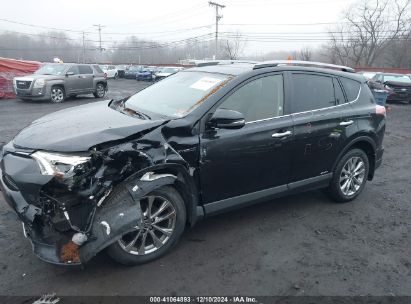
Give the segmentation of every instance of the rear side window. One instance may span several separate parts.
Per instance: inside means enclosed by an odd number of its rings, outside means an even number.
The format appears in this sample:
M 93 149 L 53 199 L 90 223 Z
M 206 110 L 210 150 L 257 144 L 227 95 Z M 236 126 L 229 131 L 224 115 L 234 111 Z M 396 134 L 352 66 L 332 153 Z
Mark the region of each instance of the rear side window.
M 360 86 L 360 82 L 350 79 L 341 77 L 340 79 L 343 85 L 348 101 L 349 102 L 356 100 L 359 94 Z
M 240 112 L 244 115 L 246 122 L 256 121 L 258 120 L 272 118 L 283 115 L 283 79 L 282 75 L 270 75 L 253 80 L 242 86 L 227 98 L 218 108 L 233 110 Z
M 309 74 L 292 74 L 293 93 L 292 110 L 293 113 L 303 112 L 334 106 L 336 103 L 336 99 L 334 89 L 333 79 L 332 77 Z
M 80 74 L 93 74 L 93 72 L 90 66 L 82 65 L 81 66 L 80 64 L 79 69 Z
M 93 65 L 93 66 L 95 70 L 96 71 L 98 72 L 96 73 L 104 73 L 101 68 L 97 65 Z

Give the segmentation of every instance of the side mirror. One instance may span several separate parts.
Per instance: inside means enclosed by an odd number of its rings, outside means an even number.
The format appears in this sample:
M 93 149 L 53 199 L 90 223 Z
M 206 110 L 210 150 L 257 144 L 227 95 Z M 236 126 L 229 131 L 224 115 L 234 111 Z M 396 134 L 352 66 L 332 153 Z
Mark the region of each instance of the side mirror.
M 208 122 L 207 124 L 210 128 L 233 129 L 238 129 L 242 128 L 245 124 L 245 118 L 243 114 L 237 111 L 225 109 L 218 109 L 211 118 Z
M 70 76 L 74 75 L 74 72 L 68 72 L 67 71 L 66 76 Z

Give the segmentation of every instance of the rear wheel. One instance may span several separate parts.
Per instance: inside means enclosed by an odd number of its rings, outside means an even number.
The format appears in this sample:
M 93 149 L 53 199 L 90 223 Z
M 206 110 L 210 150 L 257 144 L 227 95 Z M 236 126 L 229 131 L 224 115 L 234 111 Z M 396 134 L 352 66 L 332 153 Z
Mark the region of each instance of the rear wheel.
M 135 228 L 135 230 L 122 236 L 119 240 L 108 248 L 108 255 L 118 262 L 127 265 L 136 265 L 152 261 L 162 256 L 171 250 L 176 244 L 183 233 L 186 221 L 186 214 L 184 202 L 179 193 L 173 187 L 167 186 L 155 190 L 144 197 L 140 201 L 143 214 L 141 222 Z M 125 189 L 117 196 L 120 201 L 123 197 L 129 197 L 129 192 Z
M 65 92 L 63 88 L 59 86 L 53 86 L 51 89 L 51 96 L 50 98 L 51 102 L 56 103 L 60 103 L 64 101 L 65 99 Z
M 358 149 L 352 149 L 345 154 L 338 163 L 334 172 L 333 178 L 327 191 L 332 199 L 338 202 L 346 202 L 354 200 L 363 190 L 366 183 L 369 170 L 369 161 L 365 151 Z
M 105 87 L 102 83 L 98 83 L 96 86 L 95 92 L 92 94 L 97 98 L 102 98 L 104 97 L 106 92 Z

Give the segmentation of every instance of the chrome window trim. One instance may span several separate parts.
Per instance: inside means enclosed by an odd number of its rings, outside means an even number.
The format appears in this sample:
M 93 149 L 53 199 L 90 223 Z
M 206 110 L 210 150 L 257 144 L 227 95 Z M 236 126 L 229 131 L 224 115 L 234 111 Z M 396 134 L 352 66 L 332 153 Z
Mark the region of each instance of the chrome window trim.
M 356 102 L 359 98 L 362 91 L 362 86 L 360 85 L 359 93 L 358 94 L 356 99 L 352 101 L 351 101 L 341 104 L 328 107 L 317 109 L 306 111 L 299 112 L 285 115 L 268 118 L 264 119 L 247 122 L 245 123 L 246 125 L 249 124 L 253 123 L 262 122 L 279 118 L 281 118 L 296 115 L 325 110 L 339 107 L 351 104 Z

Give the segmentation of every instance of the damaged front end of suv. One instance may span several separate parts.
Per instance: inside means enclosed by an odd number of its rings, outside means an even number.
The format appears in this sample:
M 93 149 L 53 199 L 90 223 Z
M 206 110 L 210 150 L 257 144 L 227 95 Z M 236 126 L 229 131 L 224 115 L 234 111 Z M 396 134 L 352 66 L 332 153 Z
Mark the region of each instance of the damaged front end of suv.
M 4 147 L 1 168 L 2 172 L 1 187 L 7 201 L 22 220 L 24 232 L 31 240 L 35 254 L 45 261 L 56 264 L 80 264 L 86 262 L 100 251 L 120 238 L 124 234 L 133 230 L 142 223 L 142 213 L 139 204 L 140 199 L 155 188 L 174 183 L 178 176 L 171 174 L 160 174 L 151 172 L 146 168 L 159 168 L 168 162 L 186 169 L 188 165 L 180 155 L 165 142 L 160 130 L 157 129 L 138 139 L 110 147 L 94 148 L 80 156 L 39 151 L 32 152 L 14 147 L 10 144 Z M 124 182 L 135 204 L 125 201 L 112 206 L 105 205 L 105 201 L 115 186 Z

